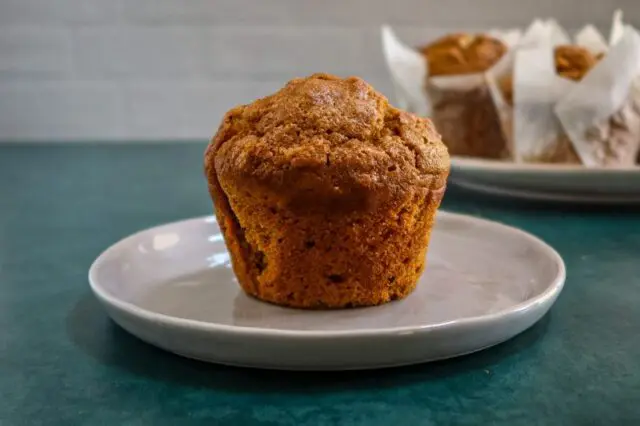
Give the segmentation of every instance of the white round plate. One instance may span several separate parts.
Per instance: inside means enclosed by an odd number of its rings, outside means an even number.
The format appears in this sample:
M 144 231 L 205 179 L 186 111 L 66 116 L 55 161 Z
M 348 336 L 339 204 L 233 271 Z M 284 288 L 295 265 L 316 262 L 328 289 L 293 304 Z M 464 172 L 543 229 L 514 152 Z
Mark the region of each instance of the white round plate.
M 116 323 L 143 340 L 180 355 L 205 361 L 233 365 L 280 369 L 319 370 L 363 369 L 404 365 L 442 359 L 470 353 L 502 342 L 525 330 L 541 318 L 556 300 L 565 281 L 565 268 L 562 259 L 550 246 L 523 231 L 494 222 L 440 211 L 433 233 L 427 267 L 414 293 L 405 299 L 376 307 L 343 310 L 313 311 L 284 308 L 261 302 L 244 294 L 238 287 L 221 234 L 214 217 L 199 218 L 168 224 L 137 233 L 115 244 L 98 257 L 89 271 L 90 287 Z
M 461 157 L 453 157 L 451 179 L 453 183 L 472 190 L 499 195 L 526 199 L 586 203 L 640 203 L 640 167 L 633 167 L 617 169 L 607 168 L 588 168 L 577 165 L 547 164 L 518 164 L 510 162 Z

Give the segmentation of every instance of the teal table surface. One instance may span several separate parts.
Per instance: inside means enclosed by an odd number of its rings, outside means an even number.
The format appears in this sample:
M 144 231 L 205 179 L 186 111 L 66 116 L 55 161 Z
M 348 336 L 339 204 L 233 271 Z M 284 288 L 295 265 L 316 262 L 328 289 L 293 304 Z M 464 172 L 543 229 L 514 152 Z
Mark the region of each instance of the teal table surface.
M 482 197 L 450 187 L 443 208 L 502 221 L 528 230 L 554 246 L 564 258 L 569 272 L 565 289 L 549 314 L 534 327 L 512 340 L 480 353 L 442 362 L 379 371 L 320 373 L 290 373 L 223 367 L 183 359 L 140 342 L 112 323 L 88 290 L 87 273 L 90 264 L 103 249 L 132 232 L 161 223 L 211 213 L 211 208 L 201 168 L 204 143 L 148 144 L 0 144 L 0 426 L 27 425 L 374 425 L 640 425 L 640 208 L 593 208 L 532 204 Z

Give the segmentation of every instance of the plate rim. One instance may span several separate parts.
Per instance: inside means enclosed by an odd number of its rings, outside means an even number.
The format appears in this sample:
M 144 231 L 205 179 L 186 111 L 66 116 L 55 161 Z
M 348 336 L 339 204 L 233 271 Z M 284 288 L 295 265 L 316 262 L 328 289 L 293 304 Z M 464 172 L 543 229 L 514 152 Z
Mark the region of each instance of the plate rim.
M 95 278 L 97 268 L 110 254 L 142 234 L 158 229 L 190 222 L 200 221 L 217 223 L 215 216 L 209 215 L 189 218 L 165 223 L 140 230 L 119 240 L 100 253 L 90 266 L 88 273 L 88 278 L 91 290 L 101 303 L 147 321 L 177 328 L 187 328 L 202 332 L 249 337 L 301 339 L 326 339 L 366 337 L 394 336 L 418 333 L 427 333 L 455 327 L 465 327 L 491 323 L 507 317 L 519 315 L 537 307 L 554 301 L 561 292 L 566 280 L 566 266 L 560 254 L 550 245 L 538 237 L 521 229 L 492 220 L 464 214 L 439 210 L 438 215 L 466 221 L 478 221 L 490 226 L 502 228 L 518 234 L 544 250 L 558 267 L 558 273 L 543 292 L 510 307 L 488 314 L 462 318 L 431 324 L 355 330 L 287 330 L 222 324 L 177 317 L 144 309 L 132 303 L 110 295 L 102 288 Z M 376 309 L 374 307 L 362 309 Z
M 559 203 L 573 203 L 581 205 L 590 204 L 613 205 L 633 205 L 640 204 L 640 197 L 630 197 L 627 195 L 600 196 L 586 193 L 574 193 L 539 191 L 527 188 L 501 186 L 474 182 L 470 179 L 459 177 L 451 181 L 453 184 L 468 191 L 473 191 L 477 193 L 482 193 L 500 197 L 528 201 Z
M 467 170 L 476 170 L 497 172 L 504 173 L 541 173 L 550 174 L 554 173 L 575 174 L 594 174 L 594 173 L 615 175 L 640 174 L 640 165 L 620 167 L 586 167 L 582 165 L 568 164 L 536 163 L 517 163 L 512 161 L 508 161 L 462 156 L 451 156 L 451 162 L 452 168 Z

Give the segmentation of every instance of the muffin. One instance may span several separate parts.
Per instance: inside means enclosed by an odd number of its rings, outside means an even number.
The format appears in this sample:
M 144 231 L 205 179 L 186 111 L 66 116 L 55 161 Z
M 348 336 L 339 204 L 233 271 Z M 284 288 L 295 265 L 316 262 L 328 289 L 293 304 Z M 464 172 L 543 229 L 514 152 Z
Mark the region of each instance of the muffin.
M 447 150 L 431 122 L 389 106 L 387 99 L 358 77 L 342 79 L 327 74 L 316 74 L 306 78 L 293 80 L 275 94 L 228 111 L 205 153 L 205 169 L 209 190 L 239 284 L 246 293 L 267 302 L 298 308 L 337 308 L 376 305 L 407 296 L 413 289 L 425 266 L 425 257 L 436 212 L 444 193 L 449 167 Z
M 489 158 L 504 158 L 509 155 L 505 136 L 503 135 L 498 114 L 484 78 L 463 82 L 450 78 L 486 72 L 498 62 L 507 51 L 507 46 L 501 41 L 487 35 L 473 35 L 460 33 L 447 36 L 419 49 L 425 58 L 428 66 L 428 76 L 425 85 L 427 94 L 432 104 L 432 117 L 452 155 L 469 156 Z

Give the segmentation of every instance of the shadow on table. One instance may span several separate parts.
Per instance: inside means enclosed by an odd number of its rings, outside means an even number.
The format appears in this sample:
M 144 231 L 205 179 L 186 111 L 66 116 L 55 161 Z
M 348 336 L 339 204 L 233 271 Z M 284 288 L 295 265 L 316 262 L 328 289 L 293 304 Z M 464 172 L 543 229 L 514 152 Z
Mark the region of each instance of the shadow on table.
M 257 392 L 298 393 L 335 392 L 357 389 L 368 389 L 399 386 L 419 382 L 435 381 L 454 376 L 476 373 L 491 374 L 491 370 L 497 363 L 508 363 L 510 358 L 531 350 L 533 345 L 545 334 L 549 321 L 549 314 L 527 331 L 509 341 L 487 350 L 449 360 L 418 365 L 377 370 L 337 372 L 286 372 L 222 366 L 186 359 L 161 350 L 143 342 L 125 331 L 110 320 L 97 300 L 90 294 L 86 294 L 77 303 L 67 318 L 67 333 L 76 346 L 102 364 L 115 366 L 136 375 L 164 382 L 172 382 L 180 386 L 219 389 L 236 392 Z M 485 386 L 478 380 L 469 381 L 468 386 Z

